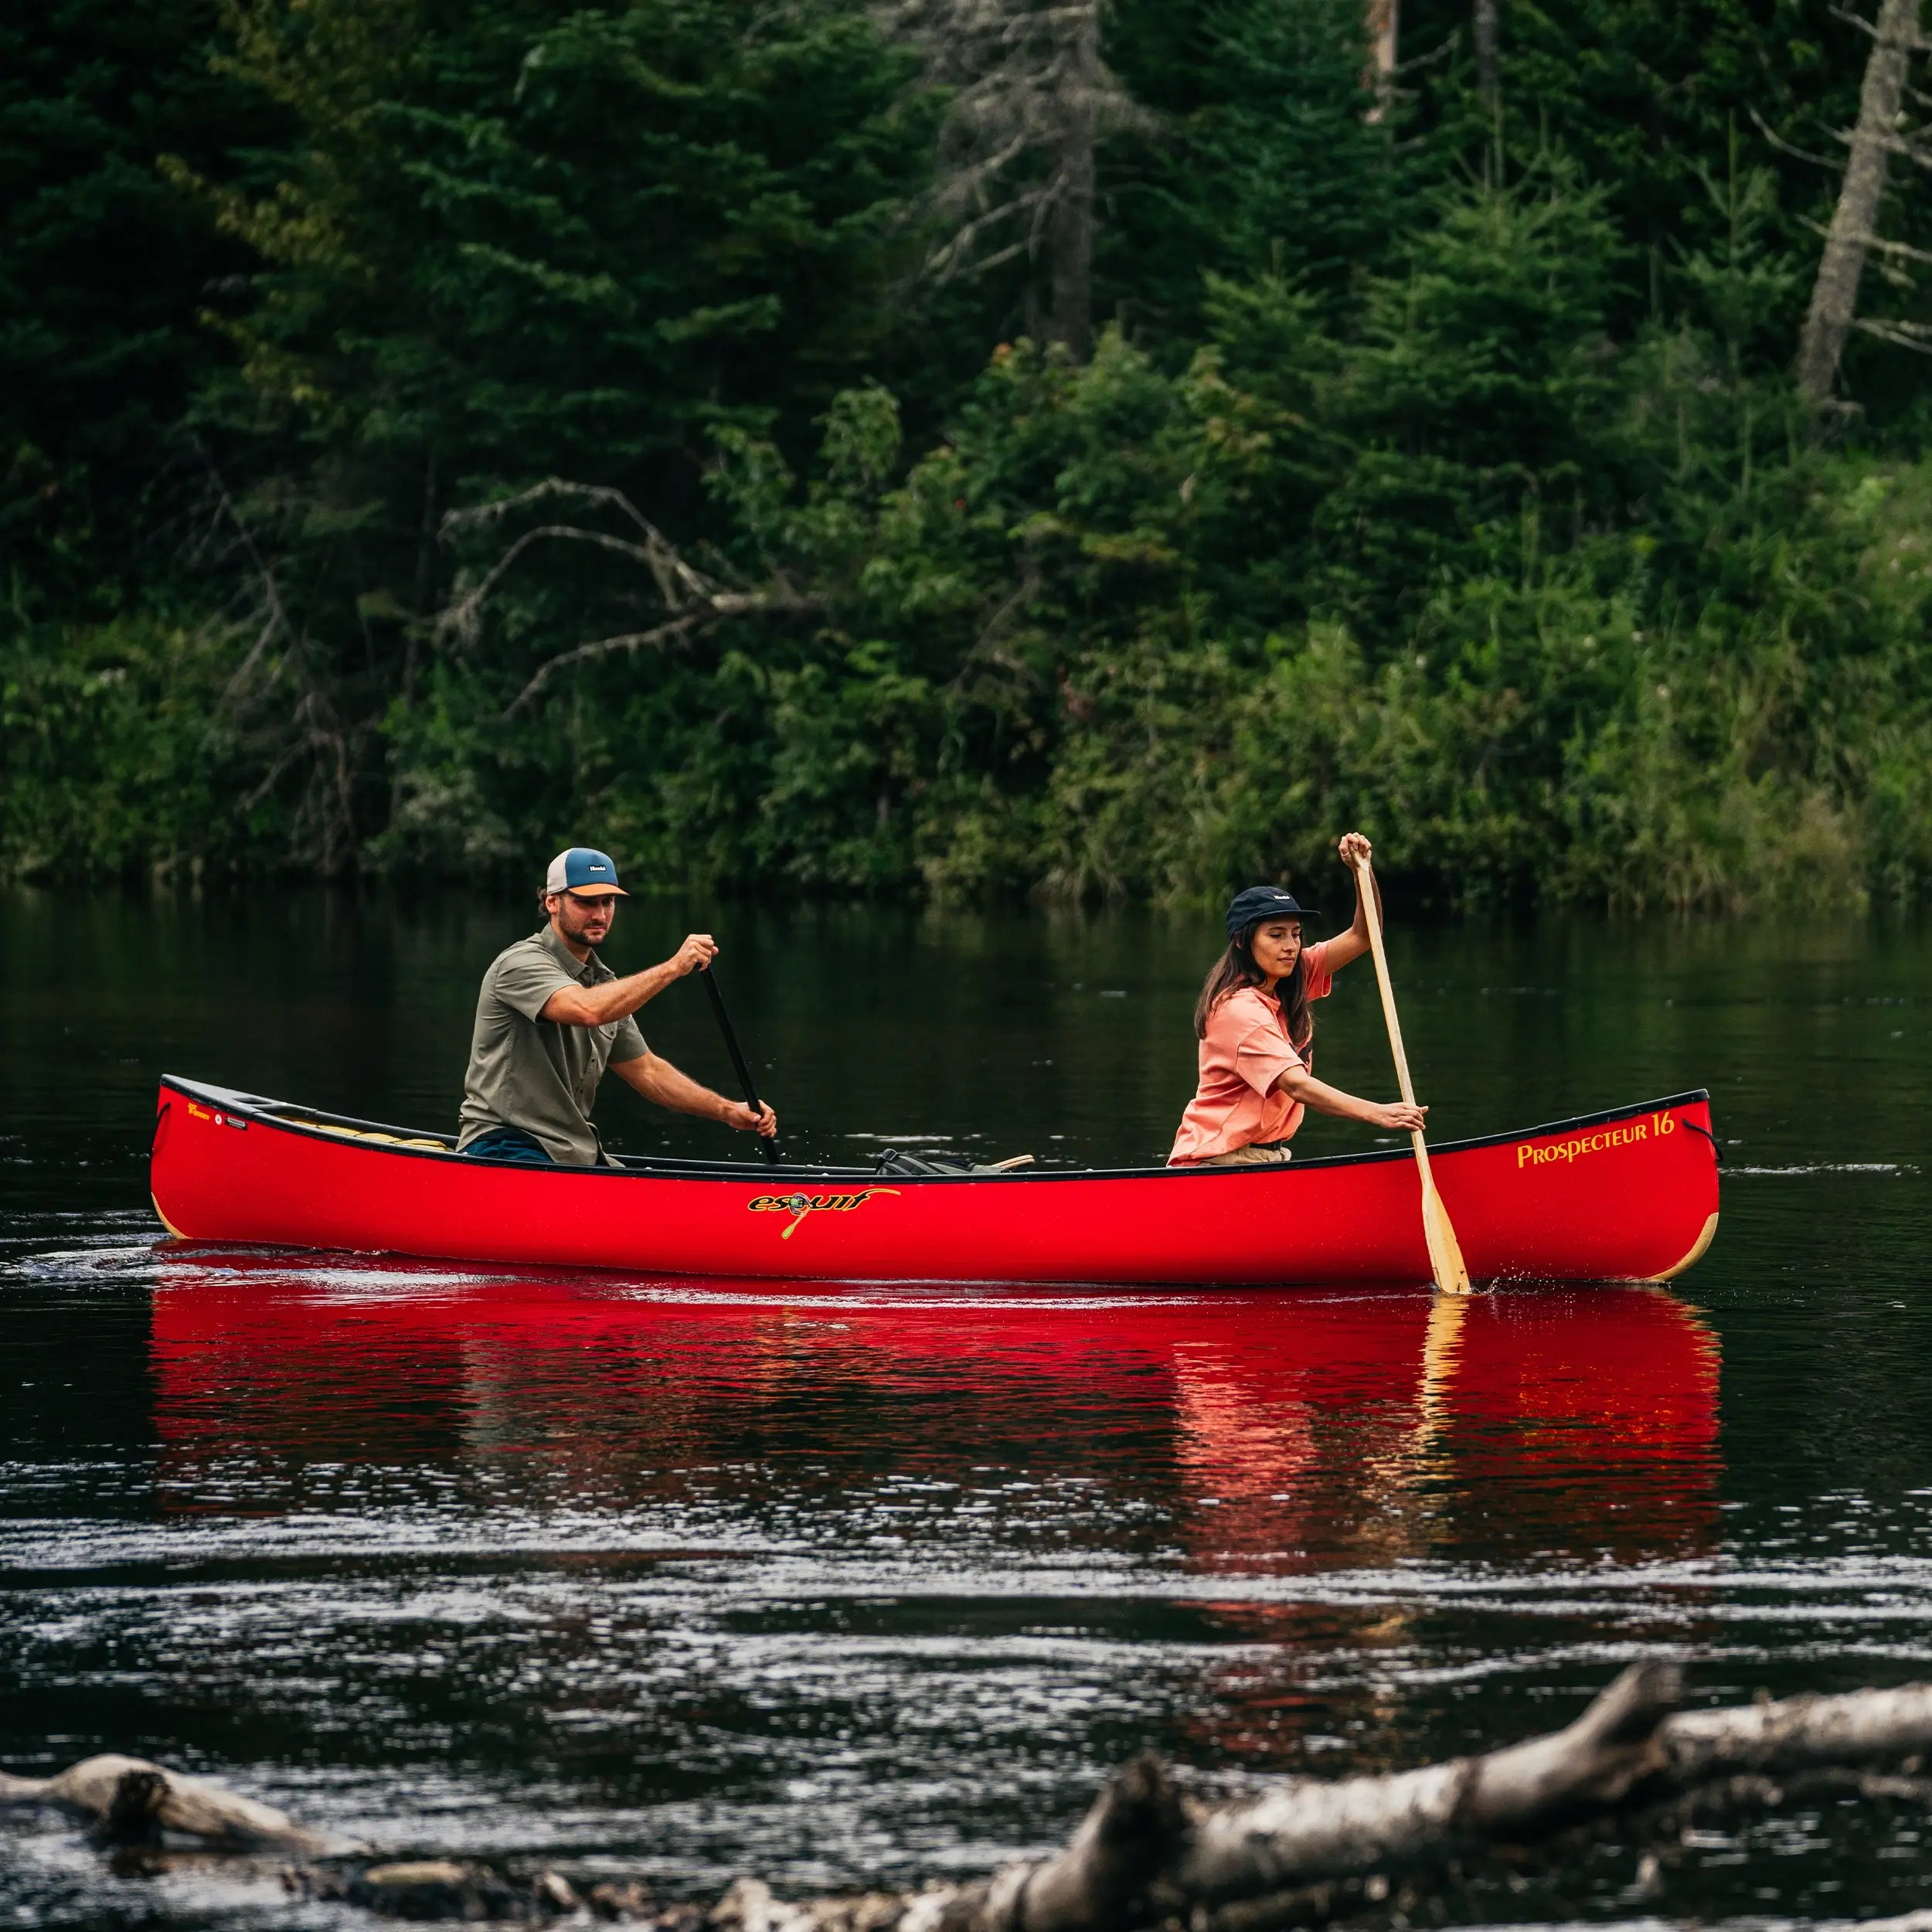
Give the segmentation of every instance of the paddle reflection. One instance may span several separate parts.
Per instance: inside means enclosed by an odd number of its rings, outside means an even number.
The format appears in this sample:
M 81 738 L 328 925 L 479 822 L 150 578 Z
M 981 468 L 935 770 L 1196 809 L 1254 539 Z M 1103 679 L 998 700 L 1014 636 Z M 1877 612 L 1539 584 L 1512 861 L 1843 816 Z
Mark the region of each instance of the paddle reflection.
M 251 1509 L 324 1506 L 348 1471 L 433 1469 L 457 1485 L 485 1480 L 498 1502 L 566 1498 L 631 1509 L 702 1495 L 751 1512 L 915 1479 L 978 1491 L 1001 1479 L 1083 1485 L 1114 1549 L 1125 1515 L 1145 1515 L 1148 1549 L 1176 1547 L 1196 1570 L 1247 1576 L 1393 1565 L 1452 1546 L 1460 1556 L 1606 1556 L 1627 1561 L 1702 1548 L 1713 1532 L 1718 1357 L 1713 1338 L 1689 1307 L 1662 1289 L 1637 1287 L 1452 1298 L 1304 1291 L 1155 1298 L 835 1287 L 478 1276 L 413 1264 L 195 1256 L 165 1260 L 152 1328 L 165 1497 L 174 1511 L 232 1510 L 240 1458 Z M 1070 1517 L 1055 1532 L 1078 1546 L 1080 1523 Z

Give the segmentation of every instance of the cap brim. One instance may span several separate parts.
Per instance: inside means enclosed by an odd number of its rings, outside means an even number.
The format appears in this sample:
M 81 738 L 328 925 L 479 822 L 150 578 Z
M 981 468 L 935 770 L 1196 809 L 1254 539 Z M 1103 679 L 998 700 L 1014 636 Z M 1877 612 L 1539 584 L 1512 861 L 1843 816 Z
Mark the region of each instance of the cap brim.
M 629 896 L 624 889 L 614 885 L 594 884 L 579 886 L 567 886 L 563 889 L 570 896 L 581 899 Z

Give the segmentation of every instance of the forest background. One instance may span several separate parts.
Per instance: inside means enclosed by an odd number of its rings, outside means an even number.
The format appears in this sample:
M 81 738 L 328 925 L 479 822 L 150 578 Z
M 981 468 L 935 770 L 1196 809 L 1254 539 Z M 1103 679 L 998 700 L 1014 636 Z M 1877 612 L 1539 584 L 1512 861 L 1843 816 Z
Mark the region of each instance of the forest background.
M 939 896 L 1197 899 L 1251 880 L 1308 876 L 1346 825 L 1370 829 L 1384 868 L 1439 901 L 1727 908 L 1922 899 L 1932 879 L 1932 362 L 1923 355 L 1932 202 L 1919 171 L 1917 0 L 1889 0 L 1865 23 L 1826 0 L 46 0 L 0 24 L 1 870 L 17 876 L 526 873 L 566 838 L 593 836 L 656 886 Z

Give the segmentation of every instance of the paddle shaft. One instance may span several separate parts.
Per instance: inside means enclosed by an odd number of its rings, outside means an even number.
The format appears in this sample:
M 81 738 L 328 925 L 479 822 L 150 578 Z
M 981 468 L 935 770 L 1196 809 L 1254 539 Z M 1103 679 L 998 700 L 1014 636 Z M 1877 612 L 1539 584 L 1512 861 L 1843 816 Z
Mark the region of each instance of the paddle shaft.
M 1447 1291 L 1469 1293 L 1469 1280 L 1454 1232 L 1434 1183 L 1423 1133 L 1420 1128 L 1411 1130 L 1411 1138 L 1421 1180 L 1424 1230 L 1437 1285 Z M 1358 859 L 1353 866 L 1368 926 L 1376 974 L 1402 1098 L 1409 1105 L 1417 1104 L 1386 960 L 1379 903 L 1370 865 L 1366 859 Z
M 1386 960 L 1379 901 L 1369 862 L 1356 861 L 1355 869 L 1369 927 L 1371 947 L 1378 985 L 1396 1068 L 1401 1097 L 1408 1105 L 1417 1104 Z M 1426 1178 L 1430 1177 L 1424 1136 L 1420 1130 L 1411 1130 L 1411 1137 L 1417 1157 Z
M 756 1114 L 763 1111 L 749 1065 L 742 1051 L 726 1007 L 712 967 L 702 967 L 699 970 L 747 1103 Z M 781 1158 L 774 1137 L 759 1136 L 759 1144 L 767 1161 L 775 1166 Z

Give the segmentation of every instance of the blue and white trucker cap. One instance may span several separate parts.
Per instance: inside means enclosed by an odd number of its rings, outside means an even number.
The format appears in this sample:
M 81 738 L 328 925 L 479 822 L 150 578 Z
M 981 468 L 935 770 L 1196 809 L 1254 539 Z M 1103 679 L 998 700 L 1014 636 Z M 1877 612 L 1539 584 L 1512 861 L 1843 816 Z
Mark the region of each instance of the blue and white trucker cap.
M 628 896 L 619 884 L 614 863 L 607 854 L 591 848 L 572 847 L 556 855 L 548 867 L 545 889 L 547 893 L 570 893 L 581 897 Z

